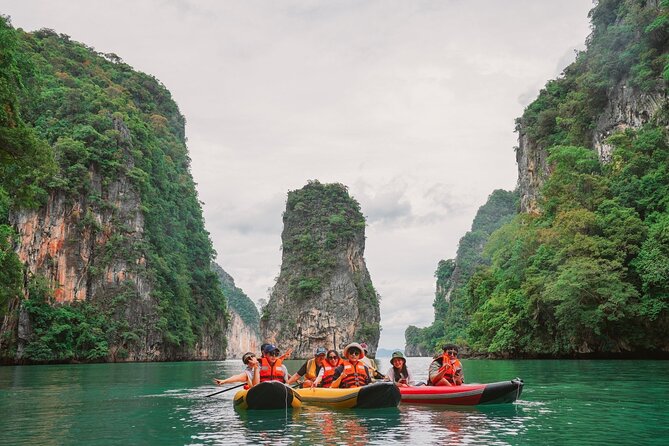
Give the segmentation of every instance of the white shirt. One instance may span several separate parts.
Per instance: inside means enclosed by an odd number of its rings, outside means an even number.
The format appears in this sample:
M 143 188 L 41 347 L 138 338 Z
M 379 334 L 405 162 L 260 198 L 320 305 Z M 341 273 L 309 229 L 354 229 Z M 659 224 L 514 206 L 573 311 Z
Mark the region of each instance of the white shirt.
M 395 377 L 394 368 L 392 365 L 388 370 L 386 374 L 386 378 L 393 382 L 396 382 Z M 410 373 L 407 368 L 407 372 L 408 376 L 406 378 L 406 384 L 410 384 L 412 380 L 412 378 Z

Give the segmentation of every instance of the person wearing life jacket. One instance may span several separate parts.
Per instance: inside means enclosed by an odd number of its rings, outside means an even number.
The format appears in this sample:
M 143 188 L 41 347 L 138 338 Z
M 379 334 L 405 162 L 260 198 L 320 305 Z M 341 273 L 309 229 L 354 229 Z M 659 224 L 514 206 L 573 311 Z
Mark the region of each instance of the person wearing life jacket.
M 302 388 L 309 388 L 314 386 L 314 382 L 321 371 L 326 358 L 327 350 L 323 347 L 318 347 L 315 351 L 314 357 L 305 362 L 299 370 L 294 374 L 290 378 L 286 383 L 289 385 L 295 382 L 299 379 L 304 376 L 304 380 L 302 384 Z
M 458 354 L 458 347 L 453 344 L 447 344 L 442 347 L 443 353 L 441 356 L 437 356 L 429 366 L 428 379 L 427 385 L 442 386 L 447 386 L 460 385 L 464 383 L 464 377 L 462 365 L 457 358 Z
M 329 350 L 326 354 L 326 359 L 322 366 L 321 371 L 314 382 L 314 387 L 330 387 L 334 380 L 334 376 L 336 369 L 342 362 L 341 358 L 336 350 Z
M 243 387 L 247 390 L 260 382 L 260 364 L 254 353 L 248 352 L 242 356 L 242 360 L 246 367 L 242 373 L 230 377 L 226 379 L 214 379 L 214 384 L 221 385 L 234 382 L 244 382 L 247 384 Z
M 275 366 L 277 367 L 281 366 L 284 360 L 291 355 L 292 351 L 292 348 L 288 348 L 281 356 L 277 357 L 277 361 Z M 261 356 L 264 354 L 263 352 L 266 346 L 271 345 L 268 343 L 263 343 L 260 348 Z
M 385 376 L 385 379 L 394 383 L 399 387 L 408 387 L 412 379 L 410 374 L 406 366 L 406 359 L 401 351 L 396 351 L 392 353 L 390 361 L 392 367 L 389 368 Z
M 385 379 L 385 376 L 378 371 L 377 366 L 375 360 L 369 357 L 368 350 L 368 345 L 364 342 L 360 344 L 362 348 L 364 355 L 361 360 L 370 370 L 370 376 L 374 379 Z
M 361 360 L 364 356 L 363 347 L 357 343 L 350 343 L 344 350 L 344 355 L 346 359 L 335 370 L 334 379 L 331 385 L 332 388 L 347 388 L 360 387 L 371 383 L 371 377 L 369 369 Z
M 260 362 L 260 367 L 259 378 L 260 382 L 274 381 L 278 381 L 285 383 L 289 374 L 285 366 L 280 363 L 277 366 L 280 350 L 272 344 L 266 344 L 263 350 L 263 356 Z

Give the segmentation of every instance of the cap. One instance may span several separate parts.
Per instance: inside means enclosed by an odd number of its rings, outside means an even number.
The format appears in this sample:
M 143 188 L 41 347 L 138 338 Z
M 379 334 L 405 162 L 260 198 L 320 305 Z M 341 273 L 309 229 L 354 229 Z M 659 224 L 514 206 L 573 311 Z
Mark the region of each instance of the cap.
M 360 345 L 365 352 L 368 350 L 368 346 L 367 344 L 363 342 L 363 343 L 360 344 Z
M 353 343 L 348 344 L 344 349 L 343 354 L 344 352 L 344 356 L 348 356 L 348 350 L 351 348 L 356 348 L 360 350 L 361 352 L 361 356 L 360 354 L 359 359 L 361 359 L 365 356 L 364 351 L 364 350 L 361 344 L 353 342 Z
M 318 347 L 315 351 L 314 357 L 322 354 L 322 355 L 326 355 L 327 354 L 327 350 L 323 347 Z
M 275 345 L 271 344 L 268 344 L 264 347 L 263 352 L 264 353 L 268 353 L 276 351 L 280 351 L 279 350 Z
M 401 358 L 402 359 L 406 362 L 406 358 L 405 357 L 401 351 L 395 351 L 394 353 L 393 351 L 390 361 L 391 365 L 393 361 L 393 359 L 397 358 Z

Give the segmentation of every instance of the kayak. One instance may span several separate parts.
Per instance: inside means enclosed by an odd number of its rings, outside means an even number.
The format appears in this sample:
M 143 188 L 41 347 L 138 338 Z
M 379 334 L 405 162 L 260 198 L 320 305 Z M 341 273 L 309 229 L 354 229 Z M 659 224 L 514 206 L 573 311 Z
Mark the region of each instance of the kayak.
M 404 387 L 400 388 L 401 398 L 402 403 L 427 404 L 452 405 L 472 405 L 506 403 L 514 402 L 520 395 L 522 391 L 524 383 L 521 379 L 517 378 L 513 380 L 486 384 L 477 384 L 454 386 L 418 386 Z
M 347 409 L 352 408 L 379 408 L 396 407 L 399 405 L 401 397 L 400 392 L 396 386 L 392 383 L 386 382 L 381 382 L 355 388 L 309 388 L 297 389 L 296 391 L 303 402 L 337 408 Z
M 268 381 L 259 383 L 251 388 L 238 391 L 233 398 L 233 404 L 236 409 L 251 410 L 263 410 L 297 408 L 301 407 L 301 400 L 299 395 L 290 387 L 278 381 Z

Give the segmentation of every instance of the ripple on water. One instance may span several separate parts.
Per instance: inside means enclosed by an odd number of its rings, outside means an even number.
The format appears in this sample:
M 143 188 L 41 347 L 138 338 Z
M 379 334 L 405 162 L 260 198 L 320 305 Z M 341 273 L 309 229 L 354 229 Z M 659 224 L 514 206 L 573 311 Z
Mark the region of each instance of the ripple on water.
M 0 367 L 0 429 L 2 441 L 18 445 L 122 445 L 133 444 L 160 445 L 319 444 L 338 445 L 367 444 L 512 444 L 626 444 L 633 437 L 635 444 L 664 445 L 669 435 L 669 418 L 666 397 L 669 392 L 669 371 L 666 362 L 594 361 L 463 361 L 469 382 L 491 382 L 519 376 L 526 381 L 521 399 L 515 404 L 469 408 L 402 405 L 396 410 L 338 411 L 306 406 L 296 411 L 236 412 L 231 405 L 235 390 L 207 397 L 223 388 L 211 385 L 211 378 L 239 373 L 242 364 L 238 360 L 210 363 L 102 364 L 78 366 Z M 420 380 L 427 369 L 429 358 L 409 358 L 407 364 Z M 298 369 L 302 361 L 287 361 L 290 372 Z

